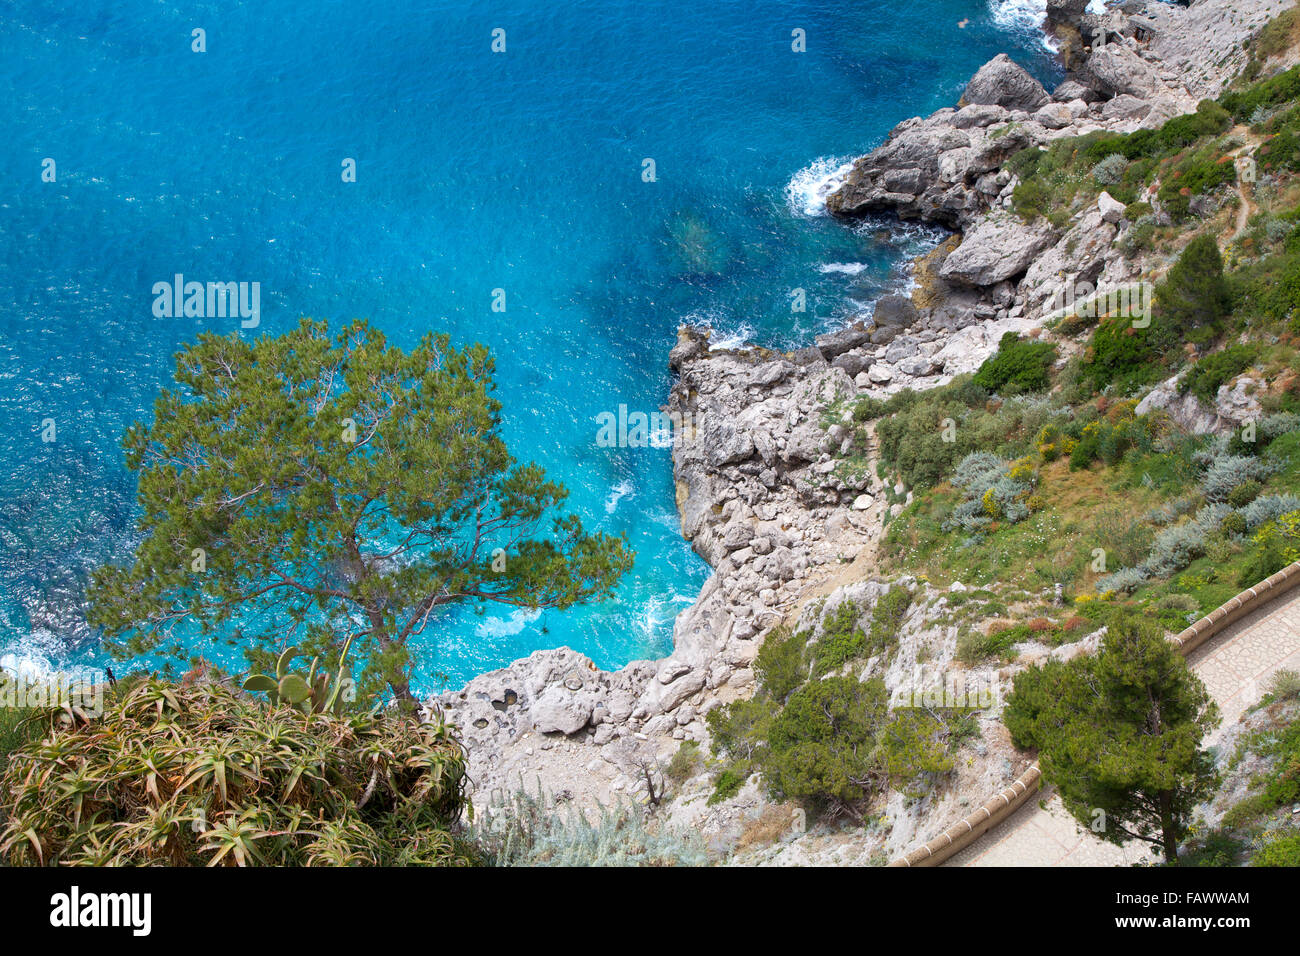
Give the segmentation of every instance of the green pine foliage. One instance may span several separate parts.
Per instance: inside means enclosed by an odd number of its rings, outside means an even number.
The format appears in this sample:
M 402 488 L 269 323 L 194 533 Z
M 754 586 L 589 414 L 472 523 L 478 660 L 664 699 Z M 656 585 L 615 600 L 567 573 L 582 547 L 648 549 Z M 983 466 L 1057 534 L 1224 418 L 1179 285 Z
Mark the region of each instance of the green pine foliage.
M 1164 281 L 1156 288 L 1156 303 L 1164 317 L 1183 338 L 1193 343 L 1204 344 L 1222 333 L 1225 319 L 1230 310 L 1231 301 L 1228 285 L 1224 277 L 1222 257 L 1214 237 L 1208 234 L 1202 234 L 1193 239 L 1184 250 Z
M 1247 369 L 1252 365 L 1259 353 L 1258 347 L 1248 344 L 1235 344 L 1199 359 L 1181 381 L 1180 388 L 1183 393 L 1190 392 L 1202 401 L 1213 403 L 1218 390 L 1221 386 Z
M 1045 781 L 1057 787 L 1067 810 L 1084 826 L 1116 845 L 1137 838 L 1161 849 L 1167 862 L 1175 862 L 1178 847 L 1188 833 L 1192 810 L 1218 784 L 1212 761 L 1200 741 L 1220 722 L 1216 704 L 1158 625 L 1136 617 L 1116 615 L 1110 622 L 1100 653 L 1063 662 L 1053 661 L 1018 674 L 1004 712 L 1004 722 L 1018 747 L 1036 747 Z
M 865 808 L 888 786 L 917 796 L 953 767 L 952 752 L 968 732 L 961 715 L 934 710 L 889 709 L 885 685 L 879 678 L 860 680 L 856 672 L 838 673 L 846 665 L 892 651 L 913 596 L 907 588 L 896 585 L 875 600 L 866 632 L 859 623 L 861 609 L 847 599 L 822 616 L 820 637 L 812 642 L 813 632 L 775 629 L 767 637 L 755 663 L 760 685 L 755 697 L 716 708 L 706 716 L 714 754 L 725 759 L 710 804 L 732 797 L 752 772 L 759 772 L 772 798 L 797 801 L 816 813 L 862 821 Z
M 452 349 L 446 336 L 427 335 L 409 352 L 390 345 L 379 330 L 357 320 L 331 337 L 325 323 L 306 320 L 286 335 L 248 340 L 205 334 L 177 355 L 176 390 L 165 390 L 155 402 L 153 422 L 133 425 L 124 438 L 127 466 L 138 475 L 141 541 L 130 563 L 100 568 L 90 589 L 91 619 L 123 655 L 169 647 L 171 631 L 187 620 L 255 646 L 249 657 L 257 669 L 269 670 L 288 630 L 306 655 L 336 658 L 348 635 L 356 638 L 355 652 L 368 663 L 359 683 L 366 693 L 386 685 L 399 699 L 410 701 L 410 643 L 448 604 L 463 602 L 561 608 L 607 597 L 633 559 L 623 539 L 585 532 L 579 518 L 562 510 L 568 492 L 535 465 L 515 462 L 501 437 L 501 405 L 493 396 L 493 362 L 483 346 Z

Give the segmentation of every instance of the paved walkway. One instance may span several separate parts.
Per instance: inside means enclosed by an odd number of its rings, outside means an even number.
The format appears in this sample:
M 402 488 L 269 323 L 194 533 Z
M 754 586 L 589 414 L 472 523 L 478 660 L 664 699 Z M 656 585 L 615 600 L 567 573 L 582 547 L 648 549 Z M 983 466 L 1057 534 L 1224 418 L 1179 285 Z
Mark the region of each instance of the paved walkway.
M 1220 632 L 1187 658 L 1219 706 L 1224 722 L 1206 741 L 1213 744 L 1225 728 L 1234 722 L 1266 692 L 1269 677 L 1280 668 L 1300 671 L 1300 589 L 1294 589 Z M 1138 840 L 1121 847 L 1106 843 L 1080 828 L 1051 789 L 1047 789 L 1018 812 L 943 864 L 962 866 L 1123 866 L 1151 859 L 1150 847 Z

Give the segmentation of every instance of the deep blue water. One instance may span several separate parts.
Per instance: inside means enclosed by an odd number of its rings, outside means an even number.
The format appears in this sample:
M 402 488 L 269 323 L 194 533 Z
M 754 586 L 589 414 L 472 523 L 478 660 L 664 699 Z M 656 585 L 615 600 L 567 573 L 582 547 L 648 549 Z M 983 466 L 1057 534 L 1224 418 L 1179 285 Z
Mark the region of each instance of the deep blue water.
M 495 350 L 508 439 L 518 458 L 537 460 L 572 488 L 571 503 L 590 526 L 628 535 L 639 559 L 613 602 L 567 612 L 451 614 L 425 635 L 423 686 L 444 673 L 452 686 L 538 648 L 569 644 L 608 667 L 669 651 L 673 616 L 691 602 L 708 570 L 679 537 L 667 450 L 598 448 L 595 418 L 601 411 L 657 409 L 671 385 L 665 362 L 678 324 L 688 317 L 771 344 L 802 344 L 899 281 L 903 256 L 934 237 L 880 223 L 851 231 L 819 215 L 805 193 L 818 174 L 878 143 L 898 120 L 952 103 L 974 69 L 1004 50 L 1046 79 L 1055 71 L 1030 23 L 972 0 L 880 4 L 861 2 L 530 0 L 359 3 L 319 0 L 183 3 L 131 0 L 61 4 L 15 0 L 0 5 L 0 422 L 0 663 L 56 666 L 105 660 L 83 618 L 82 587 L 89 568 L 128 553 L 135 493 L 118 445 L 124 427 L 147 414 L 179 346 L 202 330 L 235 331 L 235 319 L 154 318 L 152 284 L 172 278 L 261 282 L 261 335 L 285 331 L 301 317 L 369 317 L 403 345 L 432 328 Z M 791 314 L 790 289 L 807 289 L 808 312 Z M 191 52 L 192 28 L 206 29 L 207 53 Z M 341 182 L 341 161 L 356 159 L 358 182 Z M 506 53 L 491 53 L 491 30 L 506 29 Z M 807 53 L 791 52 L 792 29 L 806 30 Z M 56 420 L 57 442 L 41 442 L 41 420 Z M 232 652 L 203 646 L 203 653 L 238 667 Z M 44 158 L 56 160 L 57 181 L 40 181 Z M 495 288 L 506 289 L 506 313 L 490 310 Z M 657 182 L 642 182 L 643 159 L 655 160 Z

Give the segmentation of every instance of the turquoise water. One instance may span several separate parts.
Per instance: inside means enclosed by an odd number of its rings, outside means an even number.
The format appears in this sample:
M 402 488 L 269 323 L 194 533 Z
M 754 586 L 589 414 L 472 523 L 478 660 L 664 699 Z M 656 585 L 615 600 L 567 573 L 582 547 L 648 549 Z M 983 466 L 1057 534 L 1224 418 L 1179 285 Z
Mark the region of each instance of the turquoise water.
M 690 319 L 774 345 L 803 343 L 901 280 L 900 264 L 934 235 L 879 222 L 851 231 L 821 216 L 813 195 L 818 178 L 878 142 L 899 119 L 950 104 L 979 64 L 1005 50 L 1047 80 L 1054 69 L 1021 6 L 944 0 L 895 5 L 818 2 L 394 2 L 84 3 L 72 12 L 21 0 L 0 7 L 0 421 L 0 664 L 44 668 L 105 660 L 84 618 L 82 590 L 90 567 L 126 556 L 132 543 L 134 489 L 117 444 L 125 426 L 146 415 L 179 346 L 202 330 L 235 331 L 237 319 L 154 318 L 152 286 L 179 273 L 201 281 L 260 282 L 261 325 L 243 335 L 277 334 L 305 315 L 339 320 L 365 315 L 406 345 L 431 328 L 495 350 L 508 439 L 518 458 L 537 460 L 572 489 L 572 504 L 589 525 L 628 536 L 639 557 L 614 601 L 570 612 L 453 612 L 426 633 L 420 685 L 453 685 L 542 647 L 572 645 L 607 667 L 670 650 L 672 618 L 691 602 L 709 570 L 679 537 L 667 450 L 598 448 L 595 418 L 601 411 L 657 409 L 670 388 L 666 357 L 679 322 Z M 238 667 L 233 651 L 198 645 L 193 650 Z M 789 293 L 807 289 L 808 312 L 791 314 Z M 206 53 L 191 52 L 192 28 L 206 29 Z M 492 29 L 506 29 L 506 52 L 491 53 Z M 791 52 L 793 29 L 806 30 L 807 53 Z M 41 442 L 42 420 L 55 419 L 57 442 Z M 356 160 L 357 182 L 341 181 L 343 159 Z M 55 159 L 56 182 L 40 181 L 45 158 Z M 506 312 L 492 312 L 493 289 L 505 289 Z M 654 159 L 657 182 L 642 181 L 644 159 Z

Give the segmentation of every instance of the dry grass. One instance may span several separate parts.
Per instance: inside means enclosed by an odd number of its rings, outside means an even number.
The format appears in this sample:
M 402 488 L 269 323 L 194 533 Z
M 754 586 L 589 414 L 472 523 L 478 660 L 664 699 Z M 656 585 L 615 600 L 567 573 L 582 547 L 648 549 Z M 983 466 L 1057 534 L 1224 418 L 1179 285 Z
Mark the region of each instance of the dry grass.
M 792 829 L 795 821 L 797 808 L 792 802 L 766 805 L 761 813 L 747 824 L 738 840 L 737 849 L 742 849 L 772 845 Z
M 1285 11 L 1261 29 L 1256 36 L 1253 43 L 1253 53 L 1257 59 L 1265 62 L 1288 52 L 1300 46 L 1300 10 L 1294 7 Z

